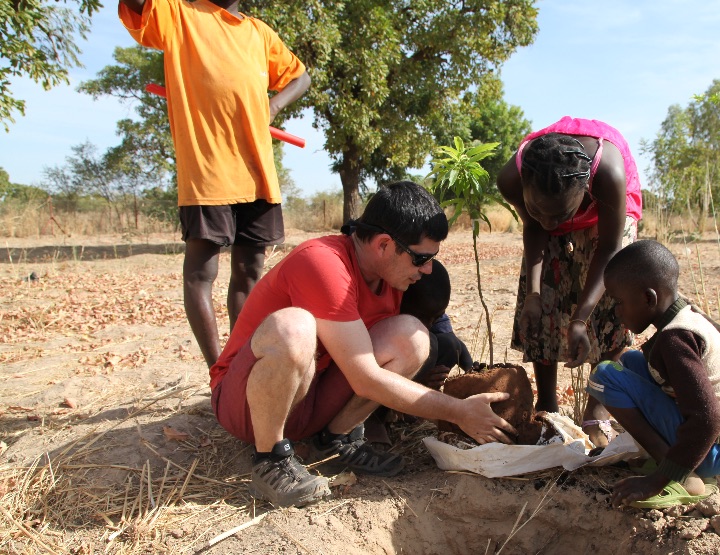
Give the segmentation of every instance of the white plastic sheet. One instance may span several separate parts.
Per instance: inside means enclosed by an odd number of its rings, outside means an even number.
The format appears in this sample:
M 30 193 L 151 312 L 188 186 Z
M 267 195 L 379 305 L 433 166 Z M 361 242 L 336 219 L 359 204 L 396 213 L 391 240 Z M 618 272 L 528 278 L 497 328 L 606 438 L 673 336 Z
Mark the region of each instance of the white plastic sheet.
M 568 426 L 568 419 L 559 415 L 550 415 L 562 434 L 565 442 L 546 445 L 509 445 L 494 443 L 474 447 L 470 449 L 462 449 L 440 441 L 434 437 L 426 437 L 423 441 L 441 470 L 469 471 L 491 478 L 513 476 L 562 466 L 565 470 L 574 470 L 585 465 L 602 466 L 645 455 L 644 451 L 639 447 L 628 433 L 623 433 L 614 438 L 600 455 L 591 458 L 587 453 L 589 444 L 586 436 L 574 425 Z

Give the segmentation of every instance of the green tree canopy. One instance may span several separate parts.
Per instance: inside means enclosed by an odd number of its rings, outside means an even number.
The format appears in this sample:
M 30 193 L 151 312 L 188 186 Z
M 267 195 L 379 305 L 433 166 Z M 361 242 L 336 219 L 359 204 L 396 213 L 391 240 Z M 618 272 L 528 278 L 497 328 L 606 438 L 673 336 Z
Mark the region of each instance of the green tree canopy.
M 145 91 L 145 86 L 151 83 L 164 85 L 163 56 L 161 52 L 137 46 L 125 48 L 117 47 L 112 55 L 118 64 L 107 66 L 100 71 L 97 78 L 81 83 L 78 90 L 97 98 L 102 95 L 110 95 L 125 101 L 135 101 L 135 111 L 138 117 L 133 119 L 127 118 L 117 121 L 117 131 L 121 138 L 121 144 L 113 149 L 113 159 L 123 158 L 137 165 L 133 172 L 146 175 L 149 182 L 166 173 L 174 183 L 175 167 L 174 152 L 165 99 Z
M 65 0 L 61 3 L 44 0 L 1 0 L 0 5 L 0 88 L 0 121 L 8 132 L 10 123 L 14 122 L 13 112 L 25 113 L 25 101 L 14 97 L 10 89 L 10 82 L 12 77 L 28 77 L 41 85 L 47 90 L 61 83 L 68 83 L 68 69 L 81 66 L 78 57 L 80 50 L 75 42 L 77 37 L 85 39 L 91 15 L 101 7 L 101 0 Z M 68 4 L 75 5 L 69 9 Z
M 312 70 L 313 84 L 306 97 L 314 112 L 314 125 L 325 132 L 325 148 L 334 161 L 334 168 L 340 175 L 344 192 L 344 218 L 355 216 L 359 208 L 359 191 L 369 177 L 381 181 L 398 169 L 419 168 L 424 165 L 436 143 L 435 135 L 448 131 L 448 122 L 455 122 L 466 107 L 464 95 L 481 85 L 483 78 L 500 67 L 517 48 L 531 43 L 537 31 L 537 10 L 531 0 L 467 0 L 460 2 L 441 0 L 356 0 L 343 2 L 318 0 L 307 5 L 308 21 L 313 22 L 312 12 L 323 12 L 324 42 L 331 50 L 317 49 L 318 39 L 307 41 L 302 27 L 290 44 Z M 282 34 L 291 24 L 278 18 L 275 22 Z
M 720 105 L 716 100 L 720 94 L 720 80 L 714 80 L 704 95 L 697 95 L 685 109 L 676 104 L 670 107 L 658 133 L 652 142 L 644 142 L 643 151 L 652 155 L 651 179 L 654 191 L 665 204 L 666 209 L 671 206 L 686 208 L 692 213 L 698 211 L 698 228 L 703 231 L 710 208 L 720 200 Z

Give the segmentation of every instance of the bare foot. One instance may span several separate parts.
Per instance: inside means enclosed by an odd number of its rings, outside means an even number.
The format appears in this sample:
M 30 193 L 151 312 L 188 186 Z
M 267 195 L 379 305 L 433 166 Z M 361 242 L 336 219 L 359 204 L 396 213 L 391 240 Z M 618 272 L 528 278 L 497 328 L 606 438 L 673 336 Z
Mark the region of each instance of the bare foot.
M 618 435 L 610 425 L 603 425 L 595 423 L 596 424 L 589 424 L 582 427 L 583 432 L 587 434 L 592 444 L 598 447 L 605 447 Z
M 684 481 L 683 486 L 687 492 L 691 495 L 701 495 L 705 493 L 705 484 L 703 480 L 699 477 L 697 475 L 693 474 Z

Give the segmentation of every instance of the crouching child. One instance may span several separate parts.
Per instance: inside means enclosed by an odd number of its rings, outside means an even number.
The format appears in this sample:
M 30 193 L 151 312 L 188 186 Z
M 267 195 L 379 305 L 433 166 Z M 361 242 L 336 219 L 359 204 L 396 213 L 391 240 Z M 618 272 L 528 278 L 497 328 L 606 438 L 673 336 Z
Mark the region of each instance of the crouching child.
M 653 458 L 658 465 L 645 476 L 632 477 L 619 481 L 613 488 L 612 502 L 615 507 L 626 505 L 643 508 L 659 508 L 696 502 L 718 492 L 715 476 L 720 473 L 720 333 L 710 321 L 690 307 L 678 294 L 679 265 L 672 253 L 657 241 L 642 240 L 623 248 L 609 262 L 604 272 L 605 291 L 616 301 L 615 312 L 625 326 L 638 335 L 653 324 L 657 331 L 640 349 L 625 352 L 618 362 L 608 361 L 600 363 L 590 376 L 587 392 L 605 406 L 611 414 Z

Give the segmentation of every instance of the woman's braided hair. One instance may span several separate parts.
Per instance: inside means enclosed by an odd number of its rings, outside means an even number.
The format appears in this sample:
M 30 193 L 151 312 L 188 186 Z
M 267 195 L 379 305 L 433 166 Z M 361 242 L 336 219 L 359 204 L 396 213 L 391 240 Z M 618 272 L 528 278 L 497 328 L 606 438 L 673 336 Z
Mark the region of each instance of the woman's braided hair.
M 589 179 L 592 160 L 587 154 L 582 143 L 572 136 L 556 133 L 550 133 L 536 138 L 523 150 L 522 157 L 521 176 L 523 184 L 535 187 L 538 192 L 551 197 L 560 196 L 577 189 L 586 187 Z

